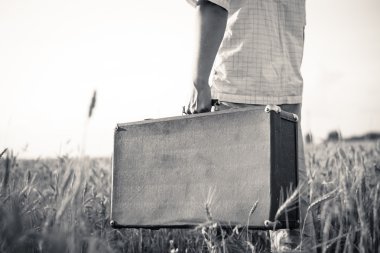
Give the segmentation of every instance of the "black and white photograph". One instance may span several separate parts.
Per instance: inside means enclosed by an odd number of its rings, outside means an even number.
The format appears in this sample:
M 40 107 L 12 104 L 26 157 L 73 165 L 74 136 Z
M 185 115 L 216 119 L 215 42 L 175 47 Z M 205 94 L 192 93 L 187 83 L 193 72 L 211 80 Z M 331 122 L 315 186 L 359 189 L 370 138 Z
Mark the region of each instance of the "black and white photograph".
M 380 253 L 380 247 L 380 0 L 146 0 L 142 1 L 120 0 L 0 0 L 0 252 L 9 253 L 161 253 L 272 253 L 283 252 L 322 253 Z

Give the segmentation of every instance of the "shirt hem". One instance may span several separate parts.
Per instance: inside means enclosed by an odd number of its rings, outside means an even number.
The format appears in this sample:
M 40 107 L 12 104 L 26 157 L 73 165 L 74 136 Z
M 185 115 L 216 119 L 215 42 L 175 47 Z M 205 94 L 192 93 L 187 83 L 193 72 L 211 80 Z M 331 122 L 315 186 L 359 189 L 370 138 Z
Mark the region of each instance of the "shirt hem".
M 220 6 L 221 7 L 228 11 L 229 11 L 229 5 L 228 1 L 224 0 L 208 0 L 208 1 Z
M 213 3 L 223 8 L 228 11 L 229 11 L 230 7 L 229 9 L 229 2 L 226 0 L 208 0 L 208 1 Z M 188 3 L 194 7 L 196 7 L 198 4 L 198 0 L 186 0 Z
M 223 94 L 217 94 L 213 96 L 213 99 L 217 99 L 220 101 L 230 102 L 234 103 L 251 104 L 263 105 L 272 104 L 278 105 L 285 104 L 298 104 L 302 103 L 302 95 L 296 96 L 283 96 L 279 97 L 267 96 L 257 96 L 253 97 L 241 95 Z

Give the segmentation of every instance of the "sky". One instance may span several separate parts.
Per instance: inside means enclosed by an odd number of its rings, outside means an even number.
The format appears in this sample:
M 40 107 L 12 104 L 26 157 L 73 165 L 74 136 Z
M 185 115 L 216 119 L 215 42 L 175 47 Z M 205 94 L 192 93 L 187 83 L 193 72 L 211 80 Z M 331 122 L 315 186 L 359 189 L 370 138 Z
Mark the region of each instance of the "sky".
M 113 131 L 117 123 L 133 122 L 148 118 L 157 118 L 181 115 L 183 105 L 187 104 L 189 93 L 194 30 L 194 9 L 183 0 L 145 0 L 141 1 L 101 0 L 0 0 L 0 151 L 7 147 L 13 150 L 21 157 L 45 157 L 63 155 L 78 155 L 81 149 L 90 156 L 111 156 L 113 147 Z M 317 141 L 323 140 L 329 131 L 340 129 L 343 136 L 359 135 L 371 131 L 380 131 L 380 98 L 380 19 L 380 0 L 307 0 L 307 20 L 305 46 L 302 70 L 304 79 L 303 118 L 302 123 L 303 131 L 313 133 Z M 97 93 L 96 106 L 92 117 L 88 119 L 88 109 L 94 89 Z

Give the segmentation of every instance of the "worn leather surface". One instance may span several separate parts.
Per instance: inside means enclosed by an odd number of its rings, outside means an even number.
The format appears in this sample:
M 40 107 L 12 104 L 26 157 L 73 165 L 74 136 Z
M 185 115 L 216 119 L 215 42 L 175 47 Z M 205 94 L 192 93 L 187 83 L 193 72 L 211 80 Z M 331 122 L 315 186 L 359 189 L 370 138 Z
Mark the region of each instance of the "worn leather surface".
M 262 110 L 254 109 L 239 109 L 225 111 L 124 124 L 119 124 L 115 134 L 113 171 L 112 207 L 111 218 L 120 225 L 133 226 L 170 226 L 195 225 L 208 220 L 206 205 L 213 221 L 217 221 L 223 224 L 238 224 L 247 225 L 249 212 L 255 201 L 260 201 L 249 222 L 249 226 L 263 226 L 264 220 L 269 219 L 270 201 L 270 115 Z

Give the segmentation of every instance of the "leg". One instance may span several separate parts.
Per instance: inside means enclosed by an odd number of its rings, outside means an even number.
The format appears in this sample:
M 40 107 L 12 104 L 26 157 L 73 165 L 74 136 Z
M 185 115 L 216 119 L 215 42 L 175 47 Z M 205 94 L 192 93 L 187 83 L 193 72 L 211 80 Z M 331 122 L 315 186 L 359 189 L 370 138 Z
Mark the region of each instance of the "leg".
M 311 214 L 308 214 L 305 221 L 306 212 L 309 205 L 308 187 L 307 183 L 308 179 L 306 168 L 301 125 L 300 126 L 301 118 L 301 104 L 286 104 L 280 106 L 283 110 L 297 114 L 299 117 L 298 132 L 298 172 L 299 184 L 305 184 L 305 186 L 299 197 L 299 204 L 301 225 L 299 229 L 290 231 L 286 229 L 283 229 L 275 231 L 270 231 L 271 243 L 272 251 L 276 251 L 278 252 L 291 250 L 301 244 L 301 250 L 312 253 L 317 251 L 311 249 L 315 244 L 315 234 L 313 222 Z M 216 110 L 223 110 L 235 108 L 255 107 L 260 106 L 264 109 L 265 105 L 260 105 L 242 104 L 226 102 L 221 102 L 220 106 L 217 106 Z M 305 229 L 302 231 L 304 220 L 305 222 Z M 302 237 L 302 244 L 300 243 Z
M 300 239 L 302 238 L 301 250 L 308 252 L 316 252 L 316 250 L 312 250 L 313 246 L 315 246 L 315 233 L 313 221 L 311 213 L 307 214 L 307 209 L 310 203 L 309 196 L 308 177 L 306 167 L 302 132 L 301 125 L 301 104 L 286 104 L 280 106 L 283 110 L 297 114 L 299 116 L 298 129 L 298 174 L 299 184 L 305 184 L 300 194 L 299 199 L 300 220 L 301 222 L 300 229 L 297 231 L 288 232 L 290 240 L 285 239 L 285 241 L 295 242 L 296 241 L 301 242 Z M 281 234 L 284 235 L 284 233 Z

